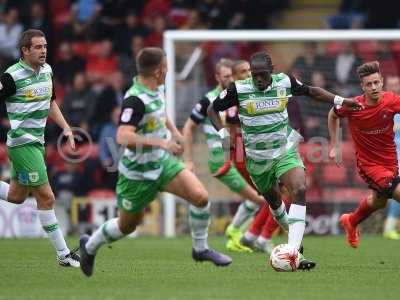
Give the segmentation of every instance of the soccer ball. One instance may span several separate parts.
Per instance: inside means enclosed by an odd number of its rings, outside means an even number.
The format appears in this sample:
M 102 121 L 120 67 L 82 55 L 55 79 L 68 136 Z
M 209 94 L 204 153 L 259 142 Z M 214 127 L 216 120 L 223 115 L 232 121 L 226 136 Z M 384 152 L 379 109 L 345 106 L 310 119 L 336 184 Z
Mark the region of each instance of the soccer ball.
M 299 265 L 299 253 L 297 249 L 287 244 L 280 244 L 273 249 L 270 256 L 270 263 L 272 267 L 275 271 L 282 272 L 292 272 L 296 271 Z

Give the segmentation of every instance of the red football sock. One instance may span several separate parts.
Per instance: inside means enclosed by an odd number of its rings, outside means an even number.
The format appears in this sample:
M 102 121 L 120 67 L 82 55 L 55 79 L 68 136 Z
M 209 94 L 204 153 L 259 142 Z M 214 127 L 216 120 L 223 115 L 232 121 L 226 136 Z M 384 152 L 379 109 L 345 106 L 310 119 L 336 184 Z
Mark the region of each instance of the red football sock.
M 360 201 L 359 205 L 355 211 L 350 214 L 349 220 L 352 226 L 356 226 L 371 215 L 373 212 L 377 210 L 377 208 L 374 208 L 369 205 L 366 198 L 365 198 Z
M 250 226 L 248 231 L 253 234 L 257 236 L 259 235 L 262 230 L 263 226 L 265 223 L 267 218 L 270 213 L 268 205 L 266 203 L 262 205 L 259 211 L 252 222 Z
M 271 239 L 272 235 L 274 232 L 279 226 L 280 225 L 276 222 L 271 213 L 269 213 L 269 215 L 263 227 L 260 235 L 266 239 Z

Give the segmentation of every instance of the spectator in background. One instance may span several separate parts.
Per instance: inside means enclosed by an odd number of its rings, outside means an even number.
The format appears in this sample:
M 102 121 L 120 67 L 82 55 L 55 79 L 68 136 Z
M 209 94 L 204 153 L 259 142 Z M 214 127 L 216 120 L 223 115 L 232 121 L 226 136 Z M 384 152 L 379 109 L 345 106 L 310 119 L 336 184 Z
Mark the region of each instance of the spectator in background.
M 19 57 L 20 53 L 19 54 L 18 42 L 20 37 L 23 30 L 23 27 L 21 23 L 19 23 L 18 18 L 19 15 L 17 9 L 11 8 L 4 14 L 3 20 L 0 24 L 0 59 L 5 62 L 2 67 L 10 63 Z
M 386 238 L 396 240 L 400 240 L 400 234 L 397 229 L 397 225 L 400 218 L 400 203 L 392 199 L 389 202 L 387 216 L 384 227 L 383 236 Z M 385 79 L 385 88 L 387 91 L 391 91 L 400 96 L 400 80 L 399 76 L 388 75 Z M 400 115 L 396 113 L 394 120 L 395 143 L 396 143 L 397 152 L 398 160 L 400 157 Z
M 102 126 L 100 131 L 99 142 L 98 140 L 99 148 L 99 157 L 102 167 L 104 171 L 103 178 L 105 178 L 104 183 L 105 187 L 110 189 L 114 189 L 116 184 L 117 178 L 117 169 L 118 161 L 114 161 L 119 153 L 119 146 L 116 142 L 116 133 L 119 120 L 120 112 L 120 106 L 115 106 L 111 113 L 111 120 L 107 123 Z
M 92 135 L 95 140 L 97 139 L 100 129 L 105 123 L 109 122 L 111 117 L 110 113 L 115 107 L 120 105 L 123 99 L 124 93 L 124 80 L 123 76 L 121 72 L 115 72 L 109 77 L 106 85 L 102 92 L 98 95 L 96 99 L 96 103 L 93 114 L 91 119 L 92 131 Z
M 99 17 L 101 12 L 102 6 L 99 0 L 75 0 L 74 2 L 73 0 L 72 11 L 72 17 L 74 22 L 77 22 L 81 24 L 86 28 L 87 28 L 92 24 L 94 23 L 97 17 Z
M 309 42 L 304 44 L 304 54 L 296 58 L 292 65 L 291 69 L 291 73 L 292 73 L 300 80 L 307 84 L 311 83 L 311 75 L 313 71 L 318 71 L 323 73 L 325 77 L 327 73 L 332 71 L 330 67 L 332 63 L 330 60 L 323 55 L 317 53 L 317 47 L 318 45 L 314 42 Z
M 42 31 L 47 35 L 45 36 L 51 37 L 52 35 L 52 29 L 47 15 L 46 14 L 46 10 L 43 1 L 33 1 L 30 5 L 30 9 L 29 16 L 26 21 L 25 23 L 25 27 L 28 28 L 32 28 L 37 29 Z
M 67 204 L 71 200 L 73 196 L 84 196 L 87 192 L 87 191 L 83 184 L 85 181 L 79 169 L 79 163 L 75 162 L 80 158 L 69 155 L 69 159 L 65 161 L 63 170 L 59 170 L 53 175 L 52 180 L 52 186 L 58 200 L 59 199 L 66 200 Z
M 115 36 L 114 41 L 115 51 L 119 54 L 125 56 L 131 54 L 132 46 L 132 39 L 137 37 L 143 39 L 143 37 L 148 35 L 150 30 L 139 22 L 139 19 L 136 13 L 131 11 L 125 16 L 124 23 L 117 27 Z M 131 43 L 127 42 L 130 41 Z
M 62 110 L 66 119 L 72 127 L 80 127 L 85 130 L 88 131 L 89 128 L 87 123 L 92 117 L 94 110 L 96 98 L 95 99 L 95 94 L 90 88 L 88 84 L 84 73 L 77 73 L 74 78 L 73 87 L 70 91 L 66 94 L 62 103 Z
M 306 140 L 313 137 L 320 137 L 329 138 L 329 134 L 328 129 L 326 125 L 326 118 L 332 105 L 328 103 L 320 102 L 311 102 L 307 97 L 301 96 L 295 98 L 299 103 L 301 114 L 304 118 L 305 124 L 305 136 Z M 311 81 L 310 86 L 317 86 L 330 91 L 334 93 L 331 86 L 329 86 L 325 77 L 323 73 L 319 71 L 315 71 L 311 73 Z
M 128 86 L 132 83 L 132 78 L 137 74 L 136 63 L 135 58 L 138 53 L 144 46 L 144 40 L 142 36 L 138 35 L 131 37 L 130 44 L 130 53 L 127 55 L 123 55 L 119 57 L 119 69 L 122 73 L 124 78 L 124 85 Z
M 97 52 L 93 56 L 89 57 L 86 65 L 86 73 L 90 82 L 106 82 L 107 77 L 113 73 L 117 71 L 117 57 L 113 53 L 113 46 L 112 42 L 108 39 L 103 39 L 98 45 Z
M 60 44 L 58 54 L 59 59 L 58 60 L 53 71 L 55 75 L 56 80 L 58 80 L 62 85 L 71 86 L 73 82 L 73 79 L 78 72 L 83 72 L 85 68 L 85 64 L 84 60 L 79 57 L 75 55 L 71 43 L 67 41 L 65 41 Z
M 160 15 L 154 18 L 150 27 L 151 29 L 149 35 L 145 38 L 145 42 L 146 46 L 153 47 L 162 47 L 163 35 L 163 34 L 166 29 L 166 20 L 164 16 Z
M 352 43 L 348 42 L 344 42 L 339 52 L 334 59 L 333 64 L 333 69 L 335 77 L 335 81 L 337 84 L 336 88 L 341 95 L 345 96 L 351 96 L 360 92 L 359 79 L 356 70 L 357 67 L 362 64 L 362 60 L 354 51 Z
M 342 0 L 340 4 L 339 10 L 337 14 L 328 18 L 326 26 L 333 29 L 355 29 L 361 28 L 363 24 L 365 7 L 364 1 L 360 0 Z

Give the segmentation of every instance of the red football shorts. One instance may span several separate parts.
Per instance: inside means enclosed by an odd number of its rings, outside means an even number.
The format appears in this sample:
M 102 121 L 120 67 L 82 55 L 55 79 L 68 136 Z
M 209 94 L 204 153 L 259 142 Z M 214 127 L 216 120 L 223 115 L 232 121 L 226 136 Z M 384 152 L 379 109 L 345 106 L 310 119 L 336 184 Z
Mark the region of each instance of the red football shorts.
M 360 175 L 363 180 L 367 183 L 370 188 L 375 190 L 379 193 L 385 194 L 388 188 L 390 188 L 392 182 L 394 178 L 398 176 L 398 166 L 388 167 L 377 165 L 364 165 L 358 162 L 357 163 L 357 168 Z

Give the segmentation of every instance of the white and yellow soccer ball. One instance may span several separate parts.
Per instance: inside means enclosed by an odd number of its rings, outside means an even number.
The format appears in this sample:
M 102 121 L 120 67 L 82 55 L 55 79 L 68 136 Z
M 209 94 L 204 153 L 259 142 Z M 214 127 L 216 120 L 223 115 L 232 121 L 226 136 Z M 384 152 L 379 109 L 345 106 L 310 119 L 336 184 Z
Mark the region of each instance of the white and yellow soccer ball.
M 270 263 L 272 267 L 275 271 L 282 272 L 292 272 L 296 271 L 299 265 L 300 259 L 300 255 L 298 249 L 287 244 L 280 244 L 273 249 L 270 256 Z

